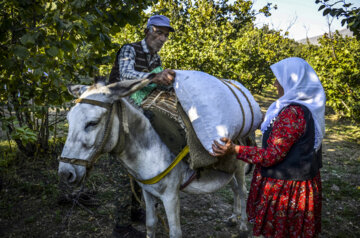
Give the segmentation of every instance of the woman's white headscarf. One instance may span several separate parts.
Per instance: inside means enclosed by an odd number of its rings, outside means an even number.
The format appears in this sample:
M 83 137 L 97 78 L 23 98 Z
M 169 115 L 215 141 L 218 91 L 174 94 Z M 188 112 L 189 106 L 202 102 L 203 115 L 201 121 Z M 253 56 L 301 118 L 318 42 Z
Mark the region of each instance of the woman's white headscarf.
M 269 126 L 283 108 L 293 103 L 297 103 L 306 106 L 311 112 L 314 120 L 315 128 L 315 142 L 314 147 L 317 151 L 320 147 L 320 146 L 325 133 L 325 120 L 324 116 L 325 112 L 325 105 L 326 99 L 324 90 L 318 77 L 313 69 L 305 60 L 296 57 L 288 58 L 272 65 L 271 68 L 278 81 L 284 90 L 284 95 L 278 99 L 278 100 L 271 104 L 267 111 L 263 122 L 261 125 L 261 131 L 264 133 Z

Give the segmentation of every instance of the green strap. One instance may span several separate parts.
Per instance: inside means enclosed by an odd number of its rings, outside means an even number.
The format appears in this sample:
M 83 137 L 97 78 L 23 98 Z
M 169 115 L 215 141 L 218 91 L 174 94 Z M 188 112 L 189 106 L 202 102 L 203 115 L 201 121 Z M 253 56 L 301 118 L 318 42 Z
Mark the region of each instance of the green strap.
M 151 73 L 159 73 L 163 71 L 163 68 L 160 66 L 157 67 L 150 72 Z
M 130 97 L 138 106 L 140 106 L 142 102 L 157 86 L 155 83 L 152 83 L 137 91 L 133 93 Z M 163 69 L 160 65 L 153 70 L 149 73 L 159 73 L 163 71 Z

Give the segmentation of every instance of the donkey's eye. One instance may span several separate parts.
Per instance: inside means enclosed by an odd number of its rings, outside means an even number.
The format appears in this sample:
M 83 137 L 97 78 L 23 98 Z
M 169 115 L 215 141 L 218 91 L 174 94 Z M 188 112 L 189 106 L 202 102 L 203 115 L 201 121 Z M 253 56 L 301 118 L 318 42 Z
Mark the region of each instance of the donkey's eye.
M 85 126 L 85 130 L 87 130 L 91 128 L 92 127 L 96 126 L 99 122 L 97 121 L 90 121 L 92 122 L 88 122 Z

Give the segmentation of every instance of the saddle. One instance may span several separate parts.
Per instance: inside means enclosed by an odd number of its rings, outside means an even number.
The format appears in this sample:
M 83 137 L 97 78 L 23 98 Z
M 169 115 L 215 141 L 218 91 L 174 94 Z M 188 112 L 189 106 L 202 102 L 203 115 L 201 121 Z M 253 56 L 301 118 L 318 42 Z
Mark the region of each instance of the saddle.
M 173 88 L 168 90 L 161 90 L 156 88 L 146 97 L 141 104 L 144 113 L 149 119 L 152 125 L 164 143 L 165 143 L 172 153 L 176 155 L 187 145 L 189 146 L 189 155 L 184 159 L 189 165 L 191 169 L 197 169 L 207 167 L 211 167 L 217 170 L 229 173 L 233 173 L 239 165 L 240 161 L 233 158 L 235 156 L 228 156 L 219 160 L 217 157 L 211 156 L 207 150 L 203 147 L 196 134 L 189 119 L 178 100 Z M 244 142 L 240 142 L 239 143 L 244 144 Z

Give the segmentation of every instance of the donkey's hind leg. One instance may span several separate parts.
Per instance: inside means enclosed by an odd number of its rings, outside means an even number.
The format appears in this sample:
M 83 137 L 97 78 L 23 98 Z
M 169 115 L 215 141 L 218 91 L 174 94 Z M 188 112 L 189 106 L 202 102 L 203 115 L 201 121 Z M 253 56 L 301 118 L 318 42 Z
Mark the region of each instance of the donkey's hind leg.
M 155 208 L 156 202 L 155 197 L 151 194 L 143 189 L 143 194 L 146 206 L 146 226 L 147 238 L 155 238 L 156 227 L 158 219 L 156 215 L 156 206 Z
M 246 231 L 248 230 L 247 225 L 246 204 L 247 191 L 245 181 L 245 163 L 241 161 L 239 161 L 237 170 L 235 171 L 233 180 L 231 182 L 231 187 L 234 194 L 233 214 L 232 215 L 229 219 L 230 224 L 231 223 L 237 223 L 240 216 L 240 222 L 239 227 L 240 231 Z

